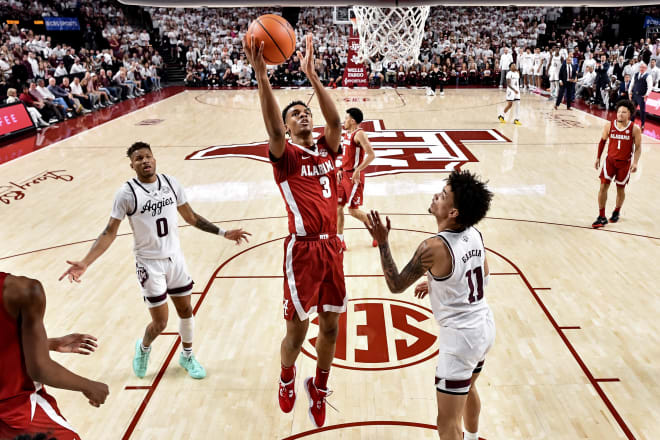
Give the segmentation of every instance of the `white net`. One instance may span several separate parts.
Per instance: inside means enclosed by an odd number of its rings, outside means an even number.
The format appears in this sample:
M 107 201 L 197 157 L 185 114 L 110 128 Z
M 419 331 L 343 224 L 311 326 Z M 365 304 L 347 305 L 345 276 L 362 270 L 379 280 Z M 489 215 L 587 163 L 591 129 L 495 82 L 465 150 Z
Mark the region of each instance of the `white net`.
M 409 65 L 417 63 L 419 58 L 420 48 L 424 33 L 424 26 L 430 10 L 430 6 L 382 8 L 365 6 L 353 6 L 356 20 L 355 24 L 360 38 L 360 47 L 358 51 L 358 56 L 365 61 L 379 55 L 386 61 L 393 61 L 398 64 Z

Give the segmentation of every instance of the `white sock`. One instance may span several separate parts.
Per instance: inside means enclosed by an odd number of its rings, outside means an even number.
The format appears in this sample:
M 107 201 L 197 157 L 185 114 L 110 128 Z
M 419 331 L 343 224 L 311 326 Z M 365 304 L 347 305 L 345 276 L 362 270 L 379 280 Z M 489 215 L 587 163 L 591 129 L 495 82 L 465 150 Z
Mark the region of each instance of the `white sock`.
M 344 240 L 344 234 L 337 234 L 337 235 L 343 243 Z
M 183 347 L 183 351 L 182 352 L 185 357 L 189 357 L 192 356 L 193 352 L 193 351 L 192 347 L 189 348 Z
M 141 342 L 140 347 L 142 351 L 142 352 L 146 353 L 150 352 L 151 348 L 149 345 L 149 347 L 145 347 Z
M 521 101 L 518 100 L 514 101 L 514 119 L 519 119 L 520 102 Z
M 464 440 L 478 440 L 478 432 L 473 433 L 467 432 L 469 431 L 464 431 Z

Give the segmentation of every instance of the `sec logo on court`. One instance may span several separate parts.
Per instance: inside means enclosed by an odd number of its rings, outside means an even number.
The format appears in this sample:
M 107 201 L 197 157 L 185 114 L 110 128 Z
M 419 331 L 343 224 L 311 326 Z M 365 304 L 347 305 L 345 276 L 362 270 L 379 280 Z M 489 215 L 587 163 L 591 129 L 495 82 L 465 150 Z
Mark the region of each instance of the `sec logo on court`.
M 348 301 L 347 312 L 340 316 L 335 356 L 333 366 L 348 369 L 369 371 L 397 369 L 417 364 L 436 357 L 437 353 L 435 330 L 435 322 L 431 309 L 406 301 L 381 298 L 357 298 Z M 314 359 L 316 336 L 306 340 L 301 351 L 307 356 Z M 318 317 L 311 321 L 310 335 L 317 333 L 313 327 L 318 325 Z

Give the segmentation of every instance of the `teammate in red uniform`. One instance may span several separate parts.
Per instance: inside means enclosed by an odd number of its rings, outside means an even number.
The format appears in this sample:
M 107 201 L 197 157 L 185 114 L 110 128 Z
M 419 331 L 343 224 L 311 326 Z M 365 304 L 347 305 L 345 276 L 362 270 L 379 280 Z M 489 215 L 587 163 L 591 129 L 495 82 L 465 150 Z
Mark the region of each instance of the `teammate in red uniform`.
M 97 407 L 103 404 L 109 392 L 107 385 L 74 374 L 50 358 L 48 350 L 85 354 L 89 354 L 95 350 L 97 339 L 90 335 L 72 334 L 59 338 L 48 339 L 43 323 L 46 302 L 42 285 L 37 281 L 0 272 L 0 368 L 0 439 L 13 438 L 21 434 L 45 433 L 60 440 L 79 440 L 79 436 L 61 414 L 53 397 L 47 394 L 42 384 L 64 389 L 82 392 L 92 405 Z
M 641 154 L 641 129 L 632 123 L 632 117 L 634 113 L 634 105 L 628 100 L 620 100 L 616 106 L 617 115 L 616 119 L 605 125 L 599 145 L 595 166 L 597 171 L 600 166 L 600 161 L 606 142 L 608 142 L 608 152 L 600 174 L 601 184 L 598 196 L 599 215 L 592 225 L 593 229 L 605 226 L 608 222 L 605 213 L 607 197 L 607 192 L 612 181 L 617 184 L 617 196 L 615 208 L 609 221 L 615 223 L 619 220 L 620 210 L 625 198 L 625 187 L 629 180 L 630 174 L 636 172 Z
M 273 166 L 274 176 L 286 205 L 290 235 L 284 242 L 284 317 L 286 321 L 286 334 L 281 344 L 281 370 L 279 392 L 279 406 L 286 414 L 292 410 L 295 402 L 295 362 L 306 336 L 310 314 L 319 311 L 319 334 L 316 342 L 317 360 L 316 376 L 307 378 L 303 384 L 309 399 L 309 416 L 317 428 L 325 422 L 325 399 L 328 394 L 327 383 L 330 367 L 334 357 L 339 317 L 346 309 L 346 300 L 341 243 L 337 235 L 337 187 L 335 163 L 340 145 L 342 123 L 332 98 L 324 88 L 315 71 L 312 35 L 306 35 L 306 56 L 299 54 L 302 69 L 311 83 L 326 123 L 324 135 L 314 142 L 312 112 L 304 102 L 295 101 L 286 106 L 281 113 L 270 85 L 263 55 L 263 43 L 258 47 L 253 37 L 244 43 L 244 49 L 256 76 L 263 118 L 269 138 L 269 155 Z
M 344 206 L 348 205 L 349 214 L 363 223 L 367 223 L 367 215 L 358 208 L 363 204 L 364 180 L 364 172 L 374 159 L 375 155 L 366 133 L 360 128 L 360 124 L 363 120 L 363 112 L 357 108 L 349 108 L 346 112 L 346 116 L 343 125 L 345 131 L 342 137 L 343 156 L 341 168 L 338 172 L 338 223 L 337 227 L 338 235 L 342 242 L 342 246 L 345 251 L 346 246 L 343 234 L 344 228 Z M 375 239 L 372 246 L 377 246 Z

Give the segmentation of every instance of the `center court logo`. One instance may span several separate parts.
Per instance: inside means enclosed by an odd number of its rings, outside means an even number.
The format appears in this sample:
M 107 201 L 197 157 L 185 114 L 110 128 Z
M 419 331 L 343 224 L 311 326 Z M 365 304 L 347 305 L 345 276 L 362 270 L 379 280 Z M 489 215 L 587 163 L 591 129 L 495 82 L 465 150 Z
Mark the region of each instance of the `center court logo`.
M 356 298 L 348 301 L 347 312 L 341 315 L 339 321 L 339 329 L 333 366 L 341 368 L 370 371 L 397 369 L 417 364 L 436 357 L 438 351 L 436 347 L 435 322 L 431 309 L 407 301 L 378 298 Z M 305 341 L 301 351 L 308 357 L 316 359 L 314 346 L 317 338 L 313 337 Z M 318 317 L 311 321 L 311 326 L 318 326 Z M 312 328 L 309 333 L 313 334 L 318 333 Z
M 382 120 L 367 120 L 360 125 L 365 131 L 373 147 L 376 157 L 365 173 L 366 177 L 403 173 L 436 172 L 450 172 L 460 169 L 464 164 L 479 161 L 469 150 L 466 145 L 470 143 L 505 143 L 511 141 L 494 129 L 457 130 L 445 129 L 433 130 L 429 129 L 419 130 L 386 130 Z M 228 157 L 239 157 L 268 162 L 268 143 L 264 141 L 252 143 L 209 147 L 195 152 L 187 156 L 185 160 L 201 160 Z M 314 127 L 314 138 L 318 139 L 323 133 L 323 127 Z

